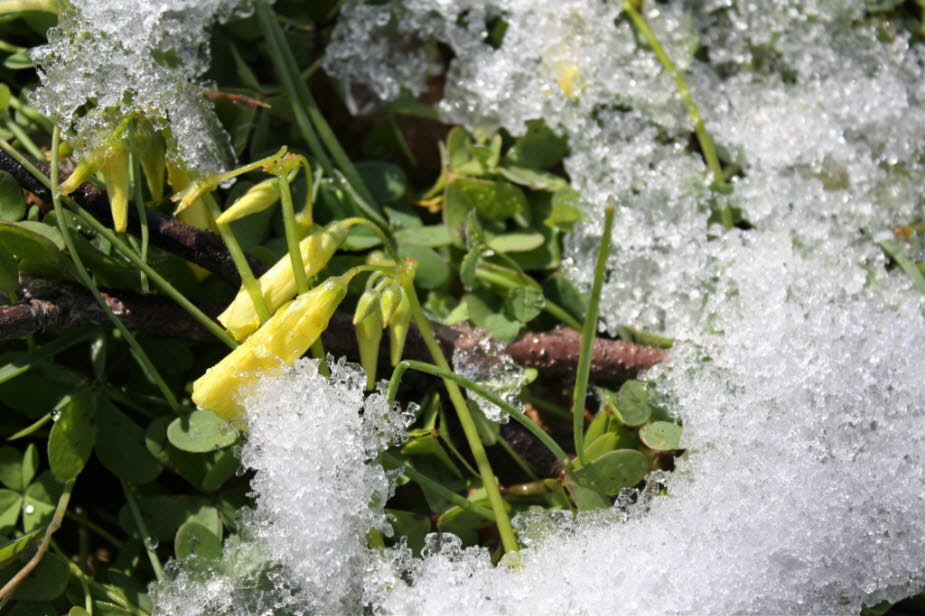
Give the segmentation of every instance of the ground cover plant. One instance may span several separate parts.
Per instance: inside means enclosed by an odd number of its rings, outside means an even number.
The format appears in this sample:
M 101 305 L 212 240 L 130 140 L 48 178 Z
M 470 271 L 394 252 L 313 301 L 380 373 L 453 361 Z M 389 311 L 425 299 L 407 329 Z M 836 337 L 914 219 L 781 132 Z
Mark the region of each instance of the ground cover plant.
M 474 0 L 267 2 L 263 0 L 0 1 L 0 219 L 0 398 L 4 444 L 0 450 L 0 607 L 12 614 L 647 613 L 915 614 L 925 609 L 925 443 L 923 195 L 925 148 L 923 7 L 914 1 L 793 3 Z

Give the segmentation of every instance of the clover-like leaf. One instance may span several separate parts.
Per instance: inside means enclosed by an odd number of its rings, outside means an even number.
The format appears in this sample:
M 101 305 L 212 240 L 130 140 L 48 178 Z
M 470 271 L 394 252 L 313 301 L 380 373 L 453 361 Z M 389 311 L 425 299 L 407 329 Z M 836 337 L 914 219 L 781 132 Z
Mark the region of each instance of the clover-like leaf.
M 189 414 L 175 419 L 167 427 L 167 436 L 171 444 L 184 451 L 199 453 L 214 451 L 231 445 L 237 441 L 238 433 L 229 423 L 211 411 L 198 409 Z
M 614 411 L 619 420 L 627 426 L 640 426 L 649 421 L 652 413 L 652 408 L 648 401 L 648 394 L 644 383 L 636 380 L 629 380 L 623 384 L 615 397 Z
M 523 286 L 512 289 L 505 297 L 504 304 L 505 312 L 512 317 L 522 323 L 526 323 L 534 319 L 541 313 L 545 306 L 546 301 L 541 291 L 533 287 L 527 286 Z
M 174 539 L 175 554 L 179 560 L 193 555 L 210 560 L 219 560 L 222 555 L 222 546 L 220 538 L 208 528 L 193 518 L 183 523 L 178 529 Z
M 149 482 L 156 478 L 162 469 L 162 464 L 145 448 L 145 432 L 142 428 L 105 398 L 99 401 L 96 428 L 96 442 L 95 449 L 96 455 L 102 465 L 116 476 L 132 484 L 139 485 Z
M 639 436 L 643 443 L 651 449 L 658 451 L 670 451 L 679 449 L 682 432 L 681 426 L 673 422 L 661 421 L 655 421 L 642 427 L 639 432 Z
M 48 454 L 49 464 L 54 475 L 62 482 L 73 480 L 81 471 L 89 458 L 92 451 L 95 438 L 95 427 L 97 404 L 97 396 L 86 390 L 82 390 L 72 397 L 61 411 L 51 430 L 48 441 Z
M 628 449 L 620 449 L 607 452 L 588 464 L 576 470 L 572 473 L 574 480 L 582 486 L 603 494 L 612 496 L 617 494 L 621 489 L 631 487 L 642 481 L 649 469 L 649 459 L 639 451 Z

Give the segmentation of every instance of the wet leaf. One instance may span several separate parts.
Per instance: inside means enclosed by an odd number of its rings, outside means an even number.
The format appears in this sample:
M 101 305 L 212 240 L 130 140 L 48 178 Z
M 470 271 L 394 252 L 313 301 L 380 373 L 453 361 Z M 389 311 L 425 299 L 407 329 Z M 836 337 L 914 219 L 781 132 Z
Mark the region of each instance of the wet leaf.
M 74 395 L 68 404 L 63 407 L 51 430 L 48 441 L 48 454 L 49 464 L 54 475 L 62 482 L 73 480 L 81 471 L 89 458 L 92 451 L 95 438 L 95 426 L 97 407 L 97 397 L 85 389 Z
M 195 520 L 188 520 L 180 526 L 174 539 L 175 556 L 179 559 L 195 556 L 211 560 L 219 560 L 222 555 L 222 546 L 220 538 L 204 525 Z
M 659 421 L 655 421 L 642 427 L 639 432 L 639 437 L 646 446 L 657 451 L 670 451 L 679 449 L 682 432 L 681 426 L 673 422 Z
M 649 459 L 643 454 L 638 451 L 629 449 L 620 449 L 605 453 L 592 462 L 578 469 L 573 472 L 574 480 L 582 486 L 603 494 L 612 496 L 617 494 L 621 489 L 634 486 L 640 482 L 649 471 Z
M 628 426 L 641 426 L 650 420 L 652 409 L 648 401 L 648 394 L 645 386 L 642 382 L 635 380 L 630 380 L 623 384 L 615 397 L 615 403 L 614 410 L 617 417 L 622 423 Z
M 188 415 L 174 419 L 167 428 L 167 436 L 171 444 L 184 451 L 199 453 L 214 451 L 231 445 L 238 440 L 238 432 L 223 419 L 211 411 L 197 409 Z

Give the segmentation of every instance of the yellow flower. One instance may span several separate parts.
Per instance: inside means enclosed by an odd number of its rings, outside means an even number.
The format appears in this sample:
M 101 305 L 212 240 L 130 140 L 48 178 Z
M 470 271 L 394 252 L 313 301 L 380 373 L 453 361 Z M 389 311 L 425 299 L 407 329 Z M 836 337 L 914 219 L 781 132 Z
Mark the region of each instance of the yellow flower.
M 397 365 L 401 360 L 406 338 L 412 317 L 411 305 L 406 293 L 402 290 L 401 299 L 393 314 L 389 328 L 390 334 L 390 359 L 393 366 Z
M 129 188 L 129 149 L 119 144 L 110 150 L 103 163 L 101 169 L 106 186 L 114 228 L 116 232 L 124 232 L 127 227 Z
M 372 390 L 375 386 L 380 345 L 383 331 L 382 319 L 378 307 L 375 307 L 355 324 L 355 330 L 360 357 L 360 362 L 367 376 L 367 390 Z
M 299 246 L 307 278 L 313 277 L 324 267 L 347 236 L 350 225 L 342 222 L 334 222 L 323 229 L 311 234 L 300 242 Z M 268 271 L 259 280 L 260 288 L 266 304 L 271 313 L 296 294 L 296 286 L 290 257 L 287 253 Z M 260 320 L 246 290 L 242 288 L 226 310 L 217 319 L 237 341 L 243 340 L 260 326 Z
M 330 278 L 310 291 L 285 304 L 245 342 L 235 349 L 194 383 L 192 400 L 198 407 L 211 410 L 227 419 L 238 418 L 245 410 L 243 402 L 251 387 L 259 378 L 277 375 L 303 355 L 327 327 L 331 317 L 345 295 L 351 277 L 349 273 L 341 276 Z
M 243 196 L 238 199 L 215 220 L 219 224 L 227 224 L 244 217 L 265 210 L 274 204 L 280 197 L 280 189 L 279 178 L 273 177 L 265 180 L 248 189 Z
M 98 164 L 94 157 L 88 156 L 78 163 L 68 178 L 60 184 L 59 191 L 60 195 L 67 195 L 73 192 L 82 184 L 88 180 L 98 169 Z

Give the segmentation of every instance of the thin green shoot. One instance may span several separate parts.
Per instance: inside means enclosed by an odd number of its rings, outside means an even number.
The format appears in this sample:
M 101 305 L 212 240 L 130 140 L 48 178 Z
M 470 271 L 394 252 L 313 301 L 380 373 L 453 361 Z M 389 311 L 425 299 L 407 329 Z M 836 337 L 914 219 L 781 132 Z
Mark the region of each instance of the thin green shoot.
M 603 233 L 598 251 L 589 303 L 582 332 L 582 337 L 573 396 L 573 405 L 572 409 L 574 440 L 576 453 L 582 464 L 587 466 L 588 462 L 584 447 L 584 409 L 590 372 L 591 358 L 597 327 L 600 298 L 607 258 L 609 254 L 615 209 L 615 203 L 611 202 L 605 207 Z
M 443 381 L 459 420 L 477 467 L 494 514 L 501 541 L 505 552 L 517 551 L 519 547 L 492 468 L 478 433 L 476 426 L 460 389 L 455 381 L 445 377 Z M 435 337 L 418 299 L 412 280 L 405 280 L 403 286 L 411 306 L 411 313 L 437 368 L 441 368 L 446 373 L 451 373 L 449 364 Z
M 164 572 L 159 558 L 155 549 L 151 544 L 151 537 L 137 501 L 130 486 L 122 479 L 121 483 L 132 518 L 140 534 L 151 565 L 155 575 L 156 579 L 160 582 L 164 580 Z

